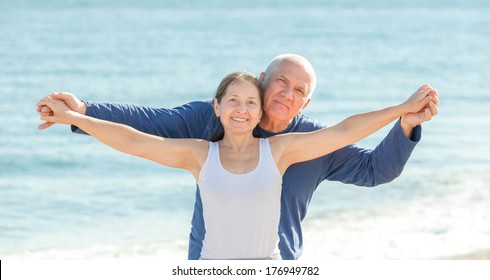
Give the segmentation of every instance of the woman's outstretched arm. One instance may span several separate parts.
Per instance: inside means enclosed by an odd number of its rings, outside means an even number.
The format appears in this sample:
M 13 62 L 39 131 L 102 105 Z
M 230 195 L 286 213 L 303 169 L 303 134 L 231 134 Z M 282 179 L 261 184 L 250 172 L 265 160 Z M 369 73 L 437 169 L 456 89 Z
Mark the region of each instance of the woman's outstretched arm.
M 205 141 L 194 139 L 172 139 L 160 137 L 144 133 L 128 126 L 94 118 L 80 114 L 71 110 L 62 102 L 54 99 L 48 96 L 42 99 L 37 105 L 49 107 L 53 113 L 48 116 L 41 116 L 41 120 L 48 122 L 75 125 L 79 127 L 103 143 L 119 151 L 136 156 L 144 158 L 172 167 L 185 169 L 196 175 L 200 169 L 200 162 L 196 153 L 200 147 L 205 147 Z

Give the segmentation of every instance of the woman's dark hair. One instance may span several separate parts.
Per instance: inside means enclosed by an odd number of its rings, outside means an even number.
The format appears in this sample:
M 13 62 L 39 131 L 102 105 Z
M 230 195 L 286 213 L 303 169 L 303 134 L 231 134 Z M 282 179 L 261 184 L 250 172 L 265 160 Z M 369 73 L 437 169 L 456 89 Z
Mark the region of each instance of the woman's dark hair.
M 263 96 L 262 85 L 260 81 L 252 74 L 245 71 L 238 71 L 229 74 L 223 78 L 218 87 L 215 94 L 215 98 L 217 99 L 218 103 L 220 103 L 222 99 L 226 94 L 227 89 L 230 84 L 236 81 L 247 81 L 255 85 L 259 93 L 260 101 L 263 105 Z
M 244 71 L 236 71 L 238 72 L 233 72 L 224 77 L 220 83 L 217 89 L 214 97 L 218 103 L 221 103 L 222 98 L 226 95 L 229 85 L 236 81 L 247 81 L 255 85 L 258 91 L 261 107 L 263 103 L 263 94 L 262 85 L 260 81 L 252 74 L 248 72 Z M 220 129 L 222 130 L 212 136 L 211 141 L 215 142 L 223 139 L 224 135 L 224 130 Z

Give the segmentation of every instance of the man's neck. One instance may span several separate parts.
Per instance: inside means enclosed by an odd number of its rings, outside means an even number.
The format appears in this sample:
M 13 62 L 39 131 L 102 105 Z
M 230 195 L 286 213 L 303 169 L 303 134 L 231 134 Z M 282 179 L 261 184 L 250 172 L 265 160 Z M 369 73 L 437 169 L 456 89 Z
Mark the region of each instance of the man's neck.
M 260 127 L 264 130 L 273 133 L 279 133 L 287 129 L 292 120 L 284 121 L 277 120 L 273 120 L 267 117 L 268 116 L 263 116 L 259 124 Z

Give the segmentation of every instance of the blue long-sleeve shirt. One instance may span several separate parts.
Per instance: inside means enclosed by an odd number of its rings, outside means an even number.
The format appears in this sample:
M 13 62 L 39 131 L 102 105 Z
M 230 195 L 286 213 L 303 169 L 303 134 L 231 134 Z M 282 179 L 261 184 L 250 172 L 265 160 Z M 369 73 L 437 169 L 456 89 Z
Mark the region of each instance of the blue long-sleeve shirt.
M 389 182 L 399 176 L 421 136 L 421 126 L 415 127 L 410 140 L 405 136 L 398 121 L 389 133 L 375 149 L 370 150 L 361 148 L 351 145 L 319 158 L 312 160 L 291 165 L 284 174 L 281 201 L 281 215 L 279 227 L 279 248 L 283 259 L 296 259 L 301 256 L 303 249 L 303 243 L 301 222 L 305 217 L 313 194 L 319 184 L 324 180 L 339 181 L 344 183 L 362 186 L 374 186 Z M 211 100 L 191 102 L 172 109 L 147 107 L 134 105 L 109 103 L 86 102 L 87 108 L 86 115 L 97 118 L 125 124 L 147 133 L 170 138 L 197 138 L 209 140 L 214 136 L 223 132 L 223 128 L 219 120 L 215 118 Z M 189 244 L 188 259 L 199 259 L 205 232 L 201 198 L 197 186 Z M 266 138 L 278 134 L 293 132 L 305 132 L 317 130 L 326 126 L 321 123 L 300 114 L 294 118 L 286 130 L 279 133 L 273 133 L 263 130 L 258 126 L 254 131 L 254 136 Z M 72 126 L 72 132 L 84 133 L 77 128 Z

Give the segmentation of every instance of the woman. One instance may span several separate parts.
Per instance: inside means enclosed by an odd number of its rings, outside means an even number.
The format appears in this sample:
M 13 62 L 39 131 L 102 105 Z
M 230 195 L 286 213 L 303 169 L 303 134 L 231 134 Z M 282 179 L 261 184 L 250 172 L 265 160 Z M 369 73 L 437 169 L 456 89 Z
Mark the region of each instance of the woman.
M 163 138 L 143 133 L 124 125 L 109 122 L 85 116 L 72 111 L 63 103 L 48 97 L 39 102 L 37 106 L 47 106 L 53 111 L 52 115 L 41 116 L 42 121 L 75 125 L 107 145 L 126 153 L 149 159 L 168 166 L 185 169 L 192 173 L 198 184 L 203 202 L 203 209 L 206 232 L 201 257 L 203 259 L 279 259 L 278 240 L 278 226 L 280 214 L 280 198 L 282 175 L 291 164 L 316 158 L 329 153 L 368 136 L 405 113 L 416 112 L 433 105 L 429 89 L 418 91 L 402 104 L 371 112 L 352 116 L 334 126 L 313 132 L 284 134 L 262 139 L 253 137 L 252 131 L 259 122 L 262 114 L 262 93 L 260 83 L 253 75 L 243 72 L 235 72 L 225 77 L 219 85 L 214 101 L 214 110 L 225 128 L 223 138 L 216 142 L 193 139 L 177 139 Z

